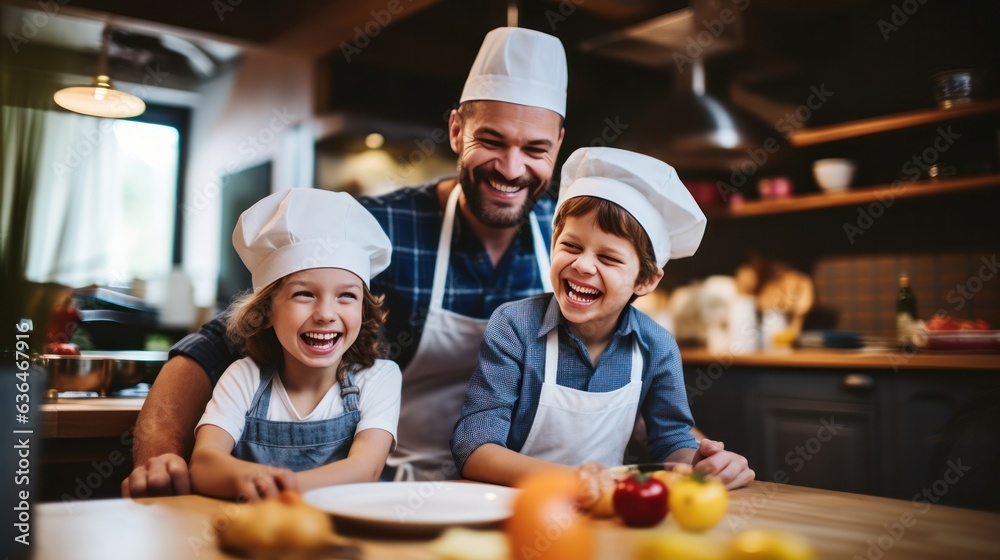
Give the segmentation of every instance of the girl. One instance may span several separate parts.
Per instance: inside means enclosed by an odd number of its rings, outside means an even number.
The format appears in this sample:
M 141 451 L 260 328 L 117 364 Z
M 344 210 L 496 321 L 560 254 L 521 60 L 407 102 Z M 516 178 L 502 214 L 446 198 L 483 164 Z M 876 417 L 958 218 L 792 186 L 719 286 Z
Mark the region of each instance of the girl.
M 253 291 L 237 300 L 229 309 L 227 329 L 232 343 L 248 357 L 233 363 L 220 379 L 197 429 L 190 470 L 193 488 L 198 493 L 220 497 L 241 497 L 252 501 L 274 495 L 283 489 L 302 490 L 335 484 L 377 480 L 388 455 L 395 444 L 400 399 L 401 375 L 396 363 L 378 359 L 377 331 L 385 318 L 381 300 L 369 292 L 369 279 L 388 267 L 391 251 L 389 240 L 373 217 L 348 194 L 313 189 L 292 189 L 267 196 L 242 214 L 233 235 L 234 247 L 252 275 Z

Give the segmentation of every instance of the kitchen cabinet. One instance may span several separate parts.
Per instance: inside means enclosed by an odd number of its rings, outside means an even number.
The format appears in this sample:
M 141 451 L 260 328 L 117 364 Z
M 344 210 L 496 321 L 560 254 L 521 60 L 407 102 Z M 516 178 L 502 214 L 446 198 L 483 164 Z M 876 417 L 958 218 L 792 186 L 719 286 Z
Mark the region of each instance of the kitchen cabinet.
M 143 402 L 142 398 L 94 398 L 90 399 L 63 399 L 40 406 L 42 426 L 42 451 L 40 495 L 43 501 L 75 502 L 79 500 L 120 497 L 120 484 L 132 470 L 133 427 Z
M 696 423 L 708 437 L 724 441 L 729 449 L 747 457 L 759 480 L 772 481 L 786 479 L 791 484 L 906 499 L 934 486 L 955 462 L 971 469 L 939 499 L 952 505 L 1000 509 L 1000 494 L 995 481 L 1000 453 L 994 442 L 998 427 L 1000 388 L 1000 369 L 946 370 L 838 367 L 832 363 L 822 368 L 782 367 L 774 357 L 770 366 L 716 365 L 719 373 L 707 384 L 712 365 L 695 361 L 684 366 L 689 399 Z
M 748 422 L 750 447 L 757 464 L 767 473 L 785 472 L 792 484 L 842 491 L 870 494 L 877 492 L 881 457 L 878 451 L 878 421 L 874 378 L 865 374 L 825 371 L 816 373 L 799 370 L 760 372 L 747 392 L 750 401 Z

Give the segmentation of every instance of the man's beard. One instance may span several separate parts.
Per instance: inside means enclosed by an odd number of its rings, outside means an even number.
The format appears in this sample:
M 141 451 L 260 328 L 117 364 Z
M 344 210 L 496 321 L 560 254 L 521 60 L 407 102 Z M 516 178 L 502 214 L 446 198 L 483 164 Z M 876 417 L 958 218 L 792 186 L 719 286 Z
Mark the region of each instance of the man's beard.
M 542 181 L 529 178 L 522 178 L 512 181 L 508 180 L 496 173 L 477 170 L 470 170 L 463 162 L 459 162 L 458 168 L 460 181 L 468 206 L 477 219 L 485 225 L 494 228 L 505 228 L 517 226 L 531 211 L 536 201 L 544 190 Z M 499 205 L 485 198 L 480 190 L 480 184 L 487 184 L 491 181 L 512 186 L 527 188 L 528 196 L 520 207 Z

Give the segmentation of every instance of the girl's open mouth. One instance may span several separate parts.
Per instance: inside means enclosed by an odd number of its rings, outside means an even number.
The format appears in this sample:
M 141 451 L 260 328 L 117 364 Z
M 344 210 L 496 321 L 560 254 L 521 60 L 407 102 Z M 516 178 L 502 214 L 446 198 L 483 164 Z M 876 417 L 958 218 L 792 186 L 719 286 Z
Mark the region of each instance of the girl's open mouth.
M 338 342 L 342 335 L 341 333 L 305 333 L 300 336 L 306 345 L 317 350 L 328 350 L 333 348 Z

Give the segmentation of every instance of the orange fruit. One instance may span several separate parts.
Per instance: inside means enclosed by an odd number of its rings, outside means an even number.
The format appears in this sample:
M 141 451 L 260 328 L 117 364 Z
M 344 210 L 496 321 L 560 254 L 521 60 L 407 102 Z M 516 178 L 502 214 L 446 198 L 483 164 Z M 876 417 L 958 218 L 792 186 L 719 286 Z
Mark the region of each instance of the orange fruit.
M 505 525 L 505 531 L 510 542 L 512 558 L 531 558 L 541 560 L 589 560 L 593 558 L 596 545 L 589 518 L 577 509 L 582 497 L 580 480 L 574 472 L 561 470 L 546 470 L 526 476 L 516 486 L 522 490 L 514 502 L 512 515 Z

